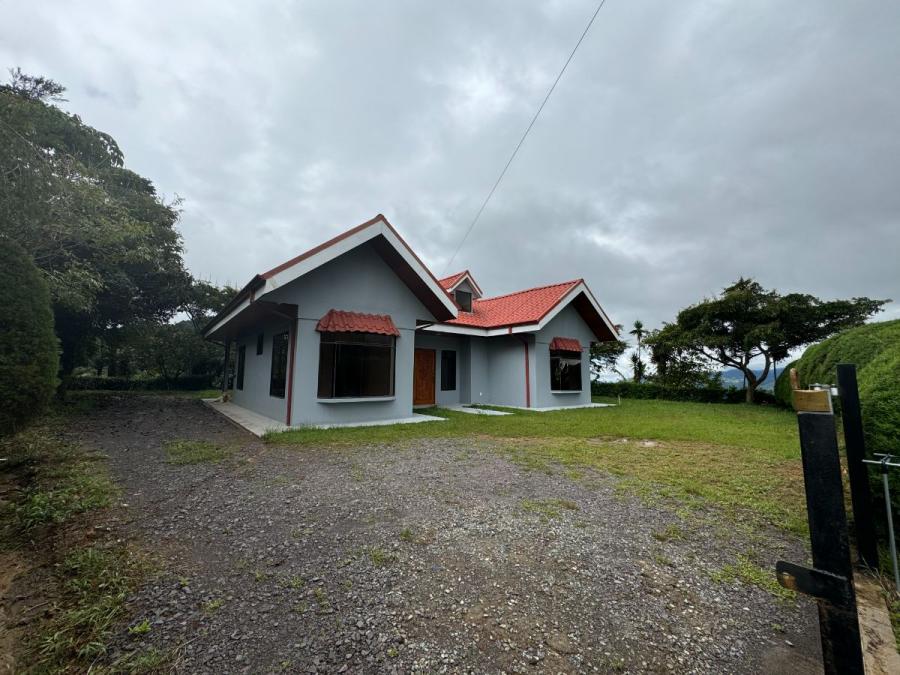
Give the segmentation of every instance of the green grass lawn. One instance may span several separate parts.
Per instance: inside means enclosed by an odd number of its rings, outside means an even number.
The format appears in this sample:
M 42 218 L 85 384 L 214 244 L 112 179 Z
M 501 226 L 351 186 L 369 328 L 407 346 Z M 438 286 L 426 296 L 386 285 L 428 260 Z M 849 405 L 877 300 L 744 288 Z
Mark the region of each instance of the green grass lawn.
M 620 406 L 539 413 L 516 410 L 511 416 L 479 416 L 438 408 L 420 411 L 445 418 L 445 422 L 325 430 L 304 428 L 267 436 L 267 443 L 294 446 L 357 446 L 369 444 L 405 444 L 420 438 L 483 438 L 497 440 L 493 445 L 517 463 L 536 470 L 563 469 L 576 479 L 587 467 L 620 476 L 622 487 L 646 496 L 674 498 L 689 505 L 715 505 L 734 518 L 750 524 L 768 523 L 795 533 L 804 533 L 807 527 L 796 419 L 792 412 L 764 406 L 688 403 L 665 401 L 625 400 Z

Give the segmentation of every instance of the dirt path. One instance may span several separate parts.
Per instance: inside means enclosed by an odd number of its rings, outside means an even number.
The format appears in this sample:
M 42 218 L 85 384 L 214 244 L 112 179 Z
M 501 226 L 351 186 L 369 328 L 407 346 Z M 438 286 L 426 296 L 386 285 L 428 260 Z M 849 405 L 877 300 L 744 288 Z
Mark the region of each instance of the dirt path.
M 749 541 L 728 525 L 714 527 L 695 517 L 679 518 L 671 509 L 650 507 L 616 489 L 615 479 L 598 474 L 579 479 L 524 471 L 480 441 L 419 441 L 404 450 L 385 447 L 297 450 L 267 447 L 192 400 L 122 395 L 71 426 L 74 438 L 108 453 L 113 471 L 123 486 L 131 535 L 166 559 L 166 571 L 145 585 L 130 605 L 133 621 L 150 620 L 151 632 L 137 638 L 123 629 L 115 649 L 128 650 L 151 644 L 164 649 L 177 646 L 181 672 L 791 672 L 821 672 L 815 609 L 808 601 L 786 602 L 742 581 L 714 582 L 714 572 L 751 548 L 769 570 L 778 556 L 801 561 L 806 555 L 798 541 L 775 533 Z M 213 440 L 236 448 L 230 460 L 220 464 L 174 465 L 166 463 L 163 442 L 177 439 Z

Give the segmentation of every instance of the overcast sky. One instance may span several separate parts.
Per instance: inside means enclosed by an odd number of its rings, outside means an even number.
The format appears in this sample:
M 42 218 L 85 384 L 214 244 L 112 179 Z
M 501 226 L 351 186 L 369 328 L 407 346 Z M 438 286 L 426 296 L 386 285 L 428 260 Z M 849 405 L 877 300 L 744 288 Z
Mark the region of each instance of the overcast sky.
M 451 254 L 596 6 L 595 0 L 536 2 L 105 2 L 0 2 L 0 64 L 51 77 L 68 87 L 66 107 L 119 141 L 129 167 L 152 180 L 165 197 L 184 197 L 182 224 L 187 264 L 198 277 L 236 284 L 380 212 L 384 213 L 438 276 L 469 267 L 488 296 L 583 276 L 615 322 L 629 324 L 639 317 L 651 328 L 744 274 L 780 290 L 809 292 L 825 297 L 900 297 L 900 2 L 829 2 L 609 0 L 476 228 L 448 271 Z M 896 302 L 882 318 L 900 318 Z

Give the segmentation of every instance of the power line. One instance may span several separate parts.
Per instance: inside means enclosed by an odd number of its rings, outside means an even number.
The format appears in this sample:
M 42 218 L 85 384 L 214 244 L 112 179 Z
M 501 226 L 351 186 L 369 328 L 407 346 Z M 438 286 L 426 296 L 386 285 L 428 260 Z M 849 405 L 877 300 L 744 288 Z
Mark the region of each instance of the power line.
M 509 158 L 477 212 L 456 249 L 446 265 L 443 273 L 446 274 L 486 207 L 538 118 L 585 37 L 590 29 L 600 11 L 607 0 L 601 0 L 560 71 L 537 110 Z

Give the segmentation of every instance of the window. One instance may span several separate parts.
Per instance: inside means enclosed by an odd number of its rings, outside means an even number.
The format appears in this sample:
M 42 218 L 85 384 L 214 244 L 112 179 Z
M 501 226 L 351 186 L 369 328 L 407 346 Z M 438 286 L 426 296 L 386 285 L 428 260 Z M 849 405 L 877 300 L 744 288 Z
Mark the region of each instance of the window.
M 578 391 L 582 390 L 581 381 L 581 353 L 572 351 L 550 350 L 551 391 Z
M 238 390 L 243 390 L 244 386 L 244 378 L 246 345 L 241 345 L 238 350 L 237 361 L 237 367 L 236 386 Z
M 264 334 L 260 333 L 257 337 L 256 350 L 256 355 L 262 355 L 264 348 Z
M 456 351 L 450 350 L 441 350 L 441 391 L 452 391 L 456 390 Z
M 273 335 L 272 346 L 272 360 L 270 384 L 270 395 L 284 399 L 287 374 L 287 368 L 289 333 L 285 332 L 279 334 Z
M 370 333 L 348 332 L 321 332 L 318 393 L 319 398 L 370 397 L 392 396 L 394 392 L 394 362 L 395 340 L 394 336 Z
M 455 295 L 456 301 L 462 310 L 468 312 L 472 312 L 472 293 L 470 292 L 460 290 L 456 290 Z

